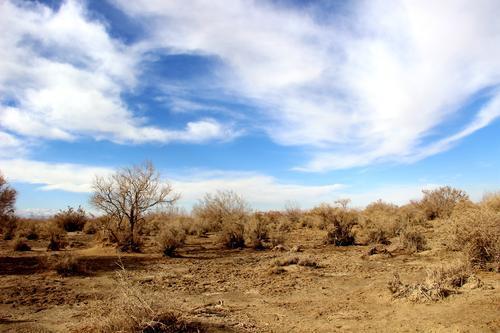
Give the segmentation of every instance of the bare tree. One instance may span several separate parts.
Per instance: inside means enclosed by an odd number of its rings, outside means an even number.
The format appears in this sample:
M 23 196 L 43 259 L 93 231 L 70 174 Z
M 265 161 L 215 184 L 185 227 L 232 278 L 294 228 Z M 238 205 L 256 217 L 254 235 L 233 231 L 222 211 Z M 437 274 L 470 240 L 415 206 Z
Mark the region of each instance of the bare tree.
M 5 178 L 4 178 L 0 172 L 0 229 L 3 234 L 4 239 L 11 239 L 16 227 L 16 220 L 14 216 L 15 208 L 15 203 L 17 195 L 17 191 L 9 186 Z
M 107 227 L 113 238 L 121 245 L 123 250 L 139 250 L 139 243 L 136 236 L 136 229 L 138 225 L 144 221 L 144 215 L 153 208 L 165 205 L 172 205 L 178 200 L 179 195 L 175 194 L 170 184 L 161 181 L 159 173 L 155 169 L 151 162 L 146 162 L 140 165 L 124 168 L 107 177 L 102 177 L 96 176 L 92 186 L 94 192 L 91 198 L 91 203 L 97 208 L 107 214 L 109 223 Z

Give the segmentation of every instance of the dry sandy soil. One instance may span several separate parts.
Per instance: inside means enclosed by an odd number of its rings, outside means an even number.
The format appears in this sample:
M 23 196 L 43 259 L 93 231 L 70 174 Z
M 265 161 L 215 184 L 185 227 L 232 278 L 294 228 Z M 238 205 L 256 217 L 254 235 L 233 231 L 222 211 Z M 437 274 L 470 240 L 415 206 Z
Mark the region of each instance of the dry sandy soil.
M 289 246 L 300 244 L 304 250 L 300 253 L 250 250 L 224 250 L 215 245 L 215 235 L 204 238 L 191 236 L 176 258 L 164 258 L 151 247 L 140 254 L 118 254 L 114 248 L 105 248 L 93 242 L 91 236 L 75 233 L 68 234 L 73 247 L 54 253 L 46 252 L 46 241 L 30 241 L 33 250 L 25 253 L 13 252 L 5 241 L 0 242 L 0 332 L 78 332 L 78 327 L 87 320 L 92 304 L 101 300 L 110 300 L 120 296 L 115 294 L 117 262 L 121 262 L 128 272 L 133 284 L 147 292 L 160 294 L 165 306 L 182 313 L 188 318 L 206 324 L 208 332 L 429 332 L 500 332 L 500 273 L 480 272 L 479 277 L 487 287 L 472 289 L 465 288 L 441 301 L 416 303 L 403 299 L 393 299 L 387 285 L 396 271 L 404 281 L 417 281 L 423 279 L 428 268 L 452 260 L 455 254 L 438 248 L 411 255 L 382 255 L 364 256 L 370 247 L 364 246 L 338 247 L 322 244 L 324 232 L 311 229 L 294 230 L 288 241 Z M 84 261 L 90 273 L 86 276 L 62 277 L 46 266 L 47 257 L 61 255 L 69 251 Z M 272 273 L 272 263 L 278 258 L 285 258 L 291 256 L 311 258 L 321 266 L 316 268 L 293 265 L 285 266 L 281 274 Z

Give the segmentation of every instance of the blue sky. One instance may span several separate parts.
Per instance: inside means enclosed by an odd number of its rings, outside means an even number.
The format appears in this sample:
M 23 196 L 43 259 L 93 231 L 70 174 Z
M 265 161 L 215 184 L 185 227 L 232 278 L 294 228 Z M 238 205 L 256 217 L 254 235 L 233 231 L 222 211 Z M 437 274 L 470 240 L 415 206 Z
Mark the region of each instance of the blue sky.
M 87 205 L 93 175 L 107 175 L 117 168 L 151 160 L 182 196 L 179 204 L 187 208 L 205 193 L 221 189 L 235 189 L 257 209 L 282 208 L 288 200 L 305 207 L 348 197 L 359 207 L 379 198 L 399 203 L 419 197 L 421 189 L 449 185 L 467 190 L 475 200 L 485 192 L 500 189 L 500 28 L 496 1 L 418 1 L 366 1 L 338 2 L 310 1 L 164 1 L 157 0 L 49 1 L 32 2 L 8 0 L 0 4 L 0 169 L 19 191 L 18 210 L 22 212 L 52 211 L 70 205 Z

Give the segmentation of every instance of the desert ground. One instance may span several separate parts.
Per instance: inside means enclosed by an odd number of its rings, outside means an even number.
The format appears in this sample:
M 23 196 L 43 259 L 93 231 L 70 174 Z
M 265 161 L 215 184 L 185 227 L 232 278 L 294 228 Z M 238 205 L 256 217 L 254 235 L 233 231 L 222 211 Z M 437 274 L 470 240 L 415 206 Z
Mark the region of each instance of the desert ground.
M 494 271 L 480 270 L 474 274 L 481 283 L 466 283 L 445 298 L 437 300 L 398 298 L 387 287 L 396 272 L 402 281 L 410 283 L 424 279 L 430 267 L 439 267 L 453 262 L 460 253 L 446 250 L 441 244 L 440 229 L 443 223 L 437 222 L 424 230 L 430 249 L 416 253 L 399 252 L 396 245 L 385 245 L 381 251 L 375 251 L 373 245 L 336 246 L 323 244 L 326 232 L 315 227 L 298 226 L 289 232 L 285 244 L 274 249 L 258 250 L 249 248 L 227 249 L 220 246 L 215 232 L 202 236 L 190 235 L 174 257 L 164 257 L 156 248 L 154 241 L 147 237 L 142 253 L 123 253 L 96 240 L 94 236 L 79 232 L 68 232 L 67 237 L 68 245 L 64 250 L 47 252 L 47 240 L 28 241 L 32 251 L 14 252 L 8 241 L 0 241 L 0 332 L 79 332 L 96 330 L 100 321 L 107 320 L 124 309 L 152 308 L 172 312 L 176 324 L 167 330 L 155 329 L 153 324 L 148 332 L 394 332 L 500 332 L 500 274 Z M 84 269 L 78 274 L 58 274 L 49 263 L 70 254 Z M 292 264 L 276 265 L 279 261 Z

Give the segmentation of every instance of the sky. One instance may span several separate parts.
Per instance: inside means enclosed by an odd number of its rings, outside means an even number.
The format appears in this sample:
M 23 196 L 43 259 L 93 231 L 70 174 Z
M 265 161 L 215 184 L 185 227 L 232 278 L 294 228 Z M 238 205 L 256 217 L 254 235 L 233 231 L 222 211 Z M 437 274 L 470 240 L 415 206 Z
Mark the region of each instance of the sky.
M 0 0 L 0 170 L 19 192 L 17 208 L 21 214 L 39 214 L 78 205 L 90 208 L 88 200 L 94 175 L 108 175 L 120 168 L 150 160 L 181 197 L 179 205 L 188 209 L 206 193 L 228 189 L 239 193 L 256 209 L 279 209 L 292 202 L 304 208 L 349 197 L 355 207 L 380 199 L 400 204 L 421 197 L 421 190 L 446 185 L 462 188 L 478 201 L 485 192 L 500 190 L 500 7 L 497 0 L 348 1 L 142 0 L 32 1 Z

